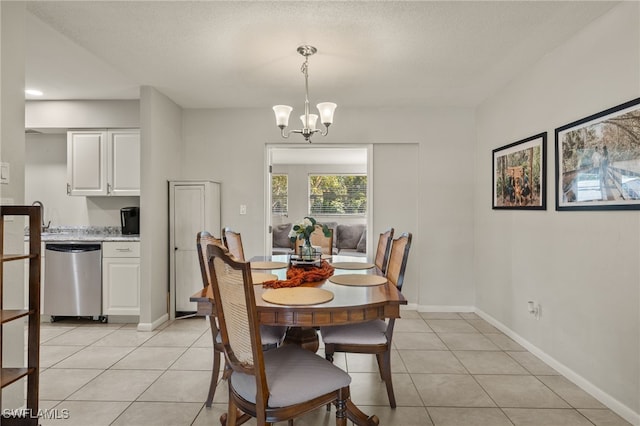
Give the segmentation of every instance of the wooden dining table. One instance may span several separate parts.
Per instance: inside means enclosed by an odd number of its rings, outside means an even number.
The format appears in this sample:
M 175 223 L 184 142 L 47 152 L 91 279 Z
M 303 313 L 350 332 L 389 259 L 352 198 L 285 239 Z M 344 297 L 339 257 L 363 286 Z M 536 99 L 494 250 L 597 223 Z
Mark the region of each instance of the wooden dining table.
M 273 290 L 259 285 L 254 286 L 256 306 L 260 325 L 284 325 L 290 327 L 286 340 L 292 343 L 296 343 L 314 351 L 317 347 L 316 327 L 359 323 L 376 319 L 400 318 L 400 305 L 406 305 L 407 301 L 399 290 L 392 284 L 387 283 L 379 285 L 363 286 L 355 286 L 336 284 L 327 279 L 322 281 L 302 284 L 301 286 L 319 288 L 333 292 L 333 300 L 313 305 L 285 305 L 266 302 L 262 297 L 264 293 Z M 197 303 L 197 315 L 216 315 L 212 289 L 207 287 L 192 296 L 190 300 Z M 371 418 L 361 411 L 349 400 L 347 410 L 349 419 L 359 425 L 373 425 Z M 367 269 L 335 269 L 334 275 L 347 274 L 370 274 L 382 276 L 381 270 L 375 267 Z M 251 257 L 250 262 L 277 262 L 289 265 L 289 255 Z M 333 264 L 340 262 L 366 262 L 365 258 L 342 256 L 335 256 L 327 260 Z M 287 266 L 275 269 L 265 270 L 254 270 L 254 272 L 275 274 L 281 280 L 286 279 Z

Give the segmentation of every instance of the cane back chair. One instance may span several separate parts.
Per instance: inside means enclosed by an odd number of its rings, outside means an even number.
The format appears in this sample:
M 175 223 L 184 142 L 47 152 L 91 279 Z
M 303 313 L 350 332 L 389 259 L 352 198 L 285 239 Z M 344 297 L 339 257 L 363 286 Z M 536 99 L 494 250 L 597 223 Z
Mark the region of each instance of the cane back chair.
M 223 233 L 222 237 L 225 245 L 229 251 L 237 260 L 241 261 L 245 261 L 245 258 L 242 241 L 240 233 L 234 231 L 228 227 L 223 228 Z
M 395 319 L 375 320 L 362 323 L 338 326 L 321 327 L 321 333 L 325 348 L 326 360 L 333 361 L 333 353 L 338 352 L 375 354 L 381 377 L 386 386 L 390 406 L 395 409 L 396 405 L 392 382 L 391 363 L 391 356 L 392 339 Z M 412 233 L 403 233 L 400 237 L 392 241 L 391 250 L 386 275 L 389 285 L 395 285 L 401 292 L 412 238 Z
M 210 327 L 213 343 L 213 362 L 211 380 L 207 398 L 205 403 L 206 407 L 210 407 L 214 398 L 221 364 L 221 355 L 223 352 L 222 342 L 216 317 L 215 302 L 213 305 L 213 313 L 208 318 L 210 323 Z M 211 284 L 211 275 L 207 258 L 207 245 L 216 245 L 226 250 L 221 239 L 216 238 L 206 231 L 202 231 L 197 234 L 197 246 L 198 256 L 203 284 L 205 288 Z M 266 350 L 276 347 L 283 341 L 287 327 L 281 326 L 261 326 L 262 344 Z M 227 378 L 230 371 L 225 368 L 225 372 L 222 378 Z
M 216 245 L 208 245 L 207 250 L 212 277 L 213 289 L 226 361 L 232 371 L 228 380 L 229 392 L 228 412 L 220 418 L 222 424 L 236 425 L 245 421 L 250 417 L 256 417 L 258 425 L 270 425 L 275 422 L 288 420 L 291 426 L 293 418 L 329 403 L 336 404 L 336 425 L 345 426 L 347 418 L 346 407 L 350 397 L 350 376 L 321 357 L 296 345 L 285 345 L 264 353 L 260 341 L 260 330 L 249 263 L 237 261 Z
M 310 236 L 310 241 L 312 246 L 317 246 L 321 247 L 321 252 L 323 255 L 327 255 L 331 256 L 333 253 L 333 231 L 330 227 L 328 230 L 330 236 L 325 236 L 323 229 L 321 225 L 316 224 L 314 230 Z M 300 255 L 300 246 L 304 240 L 296 240 L 294 249 L 296 254 Z
M 392 240 L 394 235 L 394 228 L 391 228 L 386 231 L 380 234 L 378 241 L 377 249 L 375 257 L 375 266 L 380 269 L 383 274 L 386 274 L 386 270 L 389 258 Z

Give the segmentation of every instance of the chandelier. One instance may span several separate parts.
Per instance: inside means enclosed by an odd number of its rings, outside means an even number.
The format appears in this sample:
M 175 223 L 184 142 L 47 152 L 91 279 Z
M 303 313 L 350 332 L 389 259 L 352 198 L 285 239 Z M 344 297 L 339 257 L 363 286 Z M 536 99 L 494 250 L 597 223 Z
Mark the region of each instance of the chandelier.
M 307 142 L 311 143 L 310 139 L 312 135 L 319 132 L 323 136 L 327 136 L 329 126 L 332 125 L 334 112 L 337 105 L 331 102 L 324 102 L 317 104 L 317 108 L 320 114 L 321 123 L 326 127 L 324 131 L 315 127 L 318 119 L 318 114 L 309 114 L 308 75 L 308 61 L 309 57 L 316 53 L 317 49 L 313 46 L 307 45 L 302 45 L 297 48 L 297 52 L 306 58 L 301 67 L 301 71 L 304 75 L 305 81 L 305 105 L 304 114 L 300 116 L 302 122 L 303 128 L 298 130 L 291 130 L 286 133 L 285 129 L 288 125 L 289 118 L 293 108 L 287 105 L 277 105 L 273 107 L 275 113 L 277 126 L 281 129 L 281 137 L 288 138 L 291 133 L 298 133 L 302 135 Z

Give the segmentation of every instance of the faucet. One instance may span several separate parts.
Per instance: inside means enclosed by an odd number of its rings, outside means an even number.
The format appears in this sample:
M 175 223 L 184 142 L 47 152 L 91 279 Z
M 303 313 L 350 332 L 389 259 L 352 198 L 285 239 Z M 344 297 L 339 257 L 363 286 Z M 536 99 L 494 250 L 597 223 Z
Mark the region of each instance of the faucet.
M 42 202 L 37 200 L 32 203 L 32 206 L 40 206 L 42 211 L 42 216 L 41 214 L 42 222 L 41 227 L 41 232 L 45 232 L 48 231 L 51 221 L 49 221 L 45 226 L 44 211 L 44 206 Z

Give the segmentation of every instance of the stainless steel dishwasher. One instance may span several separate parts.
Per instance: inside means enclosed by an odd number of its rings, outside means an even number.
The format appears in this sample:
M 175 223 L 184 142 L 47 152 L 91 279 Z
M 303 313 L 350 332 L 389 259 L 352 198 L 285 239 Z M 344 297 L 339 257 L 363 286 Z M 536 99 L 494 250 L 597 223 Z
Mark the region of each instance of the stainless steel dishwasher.
M 89 243 L 79 242 L 61 242 L 59 243 L 47 243 L 45 247 L 45 269 L 43 314 L 50 315 L 53 322 L 58 316 L 91 317 L 104 322 L 106 318 L 102 316 L 102 297 L 101 244 L 93 242 Z

